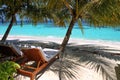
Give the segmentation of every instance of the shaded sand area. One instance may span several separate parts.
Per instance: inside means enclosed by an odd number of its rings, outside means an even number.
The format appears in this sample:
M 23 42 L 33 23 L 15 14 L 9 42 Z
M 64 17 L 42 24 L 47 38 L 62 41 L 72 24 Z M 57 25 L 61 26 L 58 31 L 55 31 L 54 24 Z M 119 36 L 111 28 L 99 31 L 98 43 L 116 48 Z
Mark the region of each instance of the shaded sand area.
M 107 79 L 113 80 L 117 80 L 116 77 L 114 67 L 117 66 L 118 62 L 120 65 L 120 42 L 105 41 L 99 40 L 93 40 L 75 39 L 70 39 L 65 51 L 64 54 L 63 62 L 60 64 L 60 60 L 58 60 L 47 69 L 43 75 L 38 75 L 39 78 L 36 80 L 59 80 L 59 76 L 60 70 L 62 70 L 62 80 L 109 80 Z M 19 47 L 37 47 L 41 46 L 43 48 L 50 48 L 59 49 L 61 43 L 63 39 L 62 38 L 48 37 L 41 37 L 23 36 L 9 36 L 8 41 L 13 43 Z M 19 76 L 15 79 L 18 80 L 29 80 L 29 77 Z M 60 65 L 62 64 L 63 69 L 60 69 Z

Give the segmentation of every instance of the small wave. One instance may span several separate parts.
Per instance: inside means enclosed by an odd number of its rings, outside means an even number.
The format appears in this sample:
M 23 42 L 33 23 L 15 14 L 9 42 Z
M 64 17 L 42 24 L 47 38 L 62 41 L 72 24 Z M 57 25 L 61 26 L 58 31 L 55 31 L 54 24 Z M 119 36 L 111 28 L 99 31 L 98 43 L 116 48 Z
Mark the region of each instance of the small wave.
M 54 38 L 56 36 L 47 36 L 47 38 Z

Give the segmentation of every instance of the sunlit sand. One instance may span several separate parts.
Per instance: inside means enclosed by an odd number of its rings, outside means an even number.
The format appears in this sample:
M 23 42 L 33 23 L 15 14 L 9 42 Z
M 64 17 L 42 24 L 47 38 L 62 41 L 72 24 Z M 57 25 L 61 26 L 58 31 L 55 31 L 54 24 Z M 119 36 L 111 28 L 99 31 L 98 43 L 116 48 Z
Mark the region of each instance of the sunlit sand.
M 102 75 L 103 74 L 99 71 L 97 72 L 96 73 L 94 67 L 93 69 L 88 65 L 84 64 L 87 62 L 82 62 L 80 61 L 79 63 L 79 57 L 73 56 L 71 56 L 71 54 L 74 55 L 78 55 L 82 56 L 82 55 L 84 56 L 89 54 L 95 56 L 99 59 L 104 61 L 110 65 L 105 67 L 105 68 L 108 72 L 114 79 L 114 80 L 118 80 L 114 77 L 116 77 L 115 73 L 114 68 L 119 62 L 120 64 L 120 61 L 118 60 L 111 59 L 106 57 L 107 54 L 114 55 L 114 54 L 120 56 L 119 53 L 120 55 L 120 42 L 107 41 L 99 40 L 94 40 L 78 39 L 70 39 L 69 43 L 68 44 L 66 49 L 66 53 L 70 54 L 70 56 L 68 56 L 68 60 L 69 59 L 78 64 L 80 64 L 73 68 L 75 69 L 73 70 L 77 71 L 75 73 L 72 69 L 71 71 L 75 76 L 76 77 L 71 80 L 103 80 Z M 49 37 L 41 37 L 25 36 L 10 36 L 9 35 L 8 40 L 12 40 L 27 41 L 25 42 L 30 41 L 40 41 L 38 42 L 47 44 L 52 45 L 50 46 L 55 45 L 50 42 L 53 42 L 60 45 L 62 42 L 63 38 Z M 37 80 L 59 80 L 59 75 L 58 73 L 59 71 L 56 73 L 50 69 L 49 69 Z M 19 76 L 15 79 L 18 80 L 29 80 L 29 78 L 24 76 Z M 97 52 L 101 55 L 104 51 L 105 57 L 97 56 L 95 55 L 97 54 L 93 52 Z M 56 62 L 55 62 L 51 67 L 56 65 Z M 65 79 L 70 80 L 67 76 Z

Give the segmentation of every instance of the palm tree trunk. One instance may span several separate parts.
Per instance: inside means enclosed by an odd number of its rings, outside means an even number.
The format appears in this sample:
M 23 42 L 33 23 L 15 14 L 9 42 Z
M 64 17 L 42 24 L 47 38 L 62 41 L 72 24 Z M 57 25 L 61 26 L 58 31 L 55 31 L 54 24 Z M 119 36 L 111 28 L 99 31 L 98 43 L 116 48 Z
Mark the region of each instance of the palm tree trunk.
M 4 35 L 1 40 L 3 42 L 5 42 L 11 29 L 13 25 L 14 21 L 15 15 L 12 15 L 12 17 L 9 25 Z
M 73 17 L 72 19 L 69 26 L 66 34 L 60 48 L 60 53 L 61 51 L 60 56 L 60 62 L 59 75 L 59 80 L 62 80 L 62 74 L 63 60 L 63 54 L 66 46 L 68 42 L 73 28 L 76 21 L 75 17 L 74 19 Z
M 68 28 L 67 32 L 61 45 L 60 50 L 62 52 L 64 52 L 66 46 L 68 42 L 73 28 L 76 21 L 77 20 L 73 17 Z

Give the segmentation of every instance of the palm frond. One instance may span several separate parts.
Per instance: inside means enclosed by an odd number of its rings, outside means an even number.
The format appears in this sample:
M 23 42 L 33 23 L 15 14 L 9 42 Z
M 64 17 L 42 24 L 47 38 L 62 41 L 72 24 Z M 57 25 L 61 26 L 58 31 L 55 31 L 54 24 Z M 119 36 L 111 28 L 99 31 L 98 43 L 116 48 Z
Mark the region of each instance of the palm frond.
M 82 23 L 80 19 L 78 20 L 78 24 L 80 28 L 82 33 L 84 33 Z
M 119 12 L 120 8 L 119 10 L 119 4 L 120 2 L 117 0 L 112 1 L 114 0 L 102 0 L 93 4 L 90 10 L 88 10 L 88 13 L 90 17 L 91 18 L 87 19 L 91 21 L 90 22 L 88 21 L 88 23 L 92 24 L 91 23 L 96 25 L 94 26 L 101 26 L 105 25 L 106 27 L 106 25 L 111 26 L 116 26 L 120 24 L 119 17 L 120 15 L 119 14 L 120 10 Z
M 64 59 L 64 61 L 62 61 L 62 65 L 61 65 L 59 61 L 57 62 L 52 66 L 51 66 L 50 70 L 51 70 L 56 73 L 59 74 L 57 73 L 61 70 L 62 74 L 61 78 L 62 76 L 62 79 L 66 80 L 70 79 L 68 80 L 72 80 L 77 78 L 76 75 L 77 74 L 78 74 L 76 70 L 74 69 L 76 68 L 78 68 L 76 67 L 81 65 L 69 59 Z M 59 66 L 63 66 L 60 68 L 62 69 L 58 69 L 61 67 Z
M 90 54 L 90 56 L 88 53 L 88 55 L 80 57 L 80 62 L 85 62 L 85 65 L 87 65 L 87 67 L 94 70 L 100 74 L 102 74 L 104 80 L 116 80 L 116 78 L 114 68 L 116 64 L 116 63 L 111 60 L 104 57 L 99 57 L 101 56 L 97 55 L 92 54 L 94 55 Z

